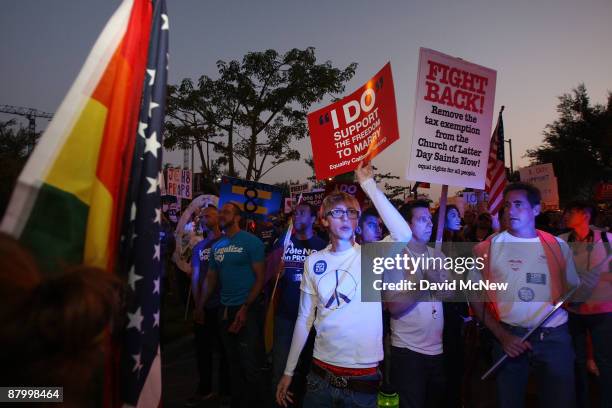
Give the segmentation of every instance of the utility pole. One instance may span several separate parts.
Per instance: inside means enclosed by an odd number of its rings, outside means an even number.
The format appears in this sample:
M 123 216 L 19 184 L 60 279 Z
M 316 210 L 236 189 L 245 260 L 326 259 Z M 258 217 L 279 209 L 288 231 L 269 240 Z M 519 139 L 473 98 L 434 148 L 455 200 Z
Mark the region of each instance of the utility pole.
M 18 115 L 23 116 L 28 120 L 28 130 L 31 135 L 34 136 L 36 132 L 36 121 L 36 117 L 45 118 L 49 120 L 52 119 L 53 115 L 52 113 L 43 112 L 32 108 L 14 106 L 10 105 L 0 105 L 0 112 L 5 113 Z M 27 154 L 33 150 L 34 146 L 35 145 L 29 145 Z

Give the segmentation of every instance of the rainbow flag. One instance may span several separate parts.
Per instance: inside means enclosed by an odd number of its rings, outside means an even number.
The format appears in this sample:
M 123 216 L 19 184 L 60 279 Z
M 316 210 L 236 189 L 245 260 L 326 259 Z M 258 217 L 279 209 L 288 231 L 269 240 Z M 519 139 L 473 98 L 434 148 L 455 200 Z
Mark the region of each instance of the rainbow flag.
M 18 239 L 36 254 L 41 264 L 51 272 L 57 269 L 55 265 L 81 263 L 113 271 L 116 260 L 127 186 L 130 173 L 146 69 L 147 55 L 152 22 L 152 0 L 124 0 L 109 21 L 93 47 L 81 71 L 32 154 L 18 180 L 0 229 Z M 149 110 L 156 109 L 155 104 L 150 104 Z

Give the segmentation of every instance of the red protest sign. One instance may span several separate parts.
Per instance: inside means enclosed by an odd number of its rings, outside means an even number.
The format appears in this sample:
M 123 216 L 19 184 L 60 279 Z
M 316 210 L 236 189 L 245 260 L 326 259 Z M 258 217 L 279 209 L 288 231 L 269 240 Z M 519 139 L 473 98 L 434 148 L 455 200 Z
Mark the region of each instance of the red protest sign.
M 399 138 L 398 126 L 393 81 L 390 63 L 388 63 L 364 85 L 348 96 L 326 107 L 313 112 L 308 115 L 308 121 L 316 176 L 319 180 L 352 171 L 357 168 L 360 162 L 370 160 Z

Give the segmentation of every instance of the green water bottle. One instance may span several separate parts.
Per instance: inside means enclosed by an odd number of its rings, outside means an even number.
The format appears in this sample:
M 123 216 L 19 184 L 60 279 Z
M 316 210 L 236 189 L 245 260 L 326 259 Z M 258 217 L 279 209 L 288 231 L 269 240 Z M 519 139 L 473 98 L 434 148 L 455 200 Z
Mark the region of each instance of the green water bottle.
M 377 408 L 399 408 L 399 395 L 391 388 L 387 386 L 383 386 L 378 393 L 377 400 Z

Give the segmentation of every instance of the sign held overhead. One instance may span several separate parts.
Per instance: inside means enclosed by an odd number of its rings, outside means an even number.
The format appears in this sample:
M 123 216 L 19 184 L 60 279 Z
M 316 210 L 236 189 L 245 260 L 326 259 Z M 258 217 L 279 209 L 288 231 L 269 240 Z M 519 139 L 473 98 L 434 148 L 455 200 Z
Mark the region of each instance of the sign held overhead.
M 482 66 L 429 49 L 420 48 L 412 145 L 410 159 L 406 177 L 410 180 L 419 180 L 442 184 L 480 189 L 484 188 L 487 168 L 496 82 L 496 71 Z
M 308 125 L 310 133 L 316 178 L 320 180 L 355 170 L 361 161 L 369 161 L 379 153 L 399 138 L 398 126 L 393 81 L 390 63 L 387 63 L 382 69 L 363 86 L 345 98 L 326 107 L 313 112 L 308 115 Z

